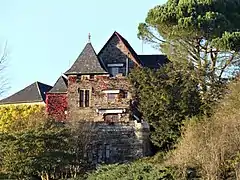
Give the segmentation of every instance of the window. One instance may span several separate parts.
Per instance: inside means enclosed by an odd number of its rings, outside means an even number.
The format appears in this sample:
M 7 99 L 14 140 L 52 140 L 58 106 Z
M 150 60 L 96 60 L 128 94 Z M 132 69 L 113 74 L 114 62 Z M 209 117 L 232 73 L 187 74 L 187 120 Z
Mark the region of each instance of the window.
M 108 93 L 107 96 L 107 100 L 110 101 L 115 101 L 116 98 L 118 94 L 112 93 Z
M 119 74 L 119 67 L 110 67 L 109 70 L 110 74 L 114 77 L 118 74 Z
M 84 90 L 80 90 L 79 99 L 80 97 L 79 101 L 79 105 L 80 107 L 84 107 Z
M 90 96 L 89 98 L 90 95 L 89 90 L 79 90 L 79 107 L 89 107 L 89 102 Z
M 124 93 L 123 97 L 126 98 L 128 98 L 128 92 L 124 91 L 123 93 Z
M 105 156 L 107 160 L 110 156 L 110 146 L 111 145 L 107 144 L 105 146 Z M 106 160 L 105 159 L 105 161 L 106 161 Z
M 118 74 L 124 74 L 125 72 L 125 68 L 123 63 L 115 63 L 111 64 L 107 64 L 107 66 L 111 75 L 114 77 Z
M 89 90 L 85 90 L 85 107 L 89 107 Z
M 97 162 L 100 163 L 102 162 L 103 155 L 102 146 L 100 145 L 98 145 L 97 154 Z

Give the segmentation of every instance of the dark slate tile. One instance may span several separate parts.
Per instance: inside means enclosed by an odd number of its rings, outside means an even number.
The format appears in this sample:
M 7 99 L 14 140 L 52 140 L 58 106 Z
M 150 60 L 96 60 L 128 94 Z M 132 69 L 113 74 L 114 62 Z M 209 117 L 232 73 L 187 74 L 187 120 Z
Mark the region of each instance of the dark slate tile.
M 40 82 L 36 82 L 32 84 L 14 94 L 6 98 L 1 100 L 0 103 L 1 104 L 8 104 L 25 103 L 42 102 L 44 101 L 45 102 L 46 97 L 46 93 L 53 87 L 48 85 Z

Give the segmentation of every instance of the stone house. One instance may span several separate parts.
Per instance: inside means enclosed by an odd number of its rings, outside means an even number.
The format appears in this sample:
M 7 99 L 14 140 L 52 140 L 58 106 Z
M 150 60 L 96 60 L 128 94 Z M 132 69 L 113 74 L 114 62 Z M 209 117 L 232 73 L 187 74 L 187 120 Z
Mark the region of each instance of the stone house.
M 103 163 L 112 163 L 129 161 L 151 154 L 148 138 L 149 132 L 149 126 L 136 112 L 134 105 L 134 99 L 131 93 L 131 86 L 128 81 L 127 76 L 133 68 L 137 68 L 147 67 L 157 69 L 167 62 L 167 58 L 163 55 L 138 55 L 131 46 L 126 39 L 121 36 L 118 32 L 115 31 L 97 55 L 90 41 L 86 45 L 71 67 L 59 78 L 51 89 L 46 92 L 46 110 L 50 116 L 59 121 L 87 121 L 95 124 L 92 130 L 94 137 L 89 144 L 88 148 L 85 150 L 88 160 L 94 164 Z
M 52 89 L 47 94 L 46 103 L 48 113 L 60 120 L 67 119 L 80 118 L 86 120 L 100 122 L 118 122 L 129 121 L 129 111 L 133 100 L 130 91 L 131 87 L 126 77 L 131 70 L 135 67 L 147 67 L 156 69 L 168 61 L 164 55 L 137 55 L 137 54 L 126 40 L 118 33 L 115 31 L 97 55 L 91 43 L 89 41 L 74 63 L 56 82 Z M 132 114 L 136 117 L 136 114 Z
M 137 55 L 126 39 L 115 31 L 97 55 L 91 43 L 89 41 L 83 50 L 71 67 L 59 78 L 51 90 L 47 94 L 46 105 L 47 103 L 47 111 L 56 118 L 77 121 L 85 120 L 95 123 L 94 130 L 94 134 L 95 138 L 91 140 L 90 146 L 87 150 L 88 159 L 95 164 L 104 162 L 107 163 L 112 163 L 129 161 L 151 154 L 148 141 L 149 127 L 147 123 L 142 120 L 134 110 L 134 103 L 133 95 L 130 93 L 131 87 L 126 77 L 132 69 L 136 67 L 140 67 L 158 68 L 168 61 L 164 55 Z

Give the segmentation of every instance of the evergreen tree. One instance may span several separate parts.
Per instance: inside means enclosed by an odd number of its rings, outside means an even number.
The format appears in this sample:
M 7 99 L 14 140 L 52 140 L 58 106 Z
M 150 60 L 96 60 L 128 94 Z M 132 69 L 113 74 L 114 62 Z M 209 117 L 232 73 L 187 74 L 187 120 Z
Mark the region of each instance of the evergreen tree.
M 172 64 L 168 64 L 156 71 L 148 69 L 136 69 L 132 72 L 130 76 L 130 80 L 134 88 L 134 94 L 137 95 L 139 111 L 143 114 L 143 119 L 147 121 L 150 125 L 151 129 L 151 140 L 153 144 L 160 148 L 160 150 L 165 151 L 172 149 L 175 143 L 180 135 L 180 129 L 183 122 L 186 118 L 201 114 L 202 112 L 201 107 L 202 105 L 195 74 L 191 67 L 181 66 L 176 67 Z

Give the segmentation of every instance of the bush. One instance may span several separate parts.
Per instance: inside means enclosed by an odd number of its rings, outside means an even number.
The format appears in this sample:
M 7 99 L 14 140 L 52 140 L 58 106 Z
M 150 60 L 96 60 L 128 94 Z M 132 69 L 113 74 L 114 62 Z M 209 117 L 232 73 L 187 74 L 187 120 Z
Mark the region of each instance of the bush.
M 0 171 L 10 176 L 22 179 L 34 176 L 41 176 L 43 180 L 47 176 L 53 175 L 57 174 L 60 169 L 64 169 L 68 165 L 69 165 L 73 157 L 68 151 L 69 150 L 68 143 L 69 134 L 67 129 L 60 124 L 49 120 L 46 120 L 44 124 L 39 125 L 34 128 L 25 131 L 15 132 L 10 132 L 0 133 Z
M 76 177 L 78 175 L 84 174 L 89 167 L 87 162 L 85 161 L 83 147 L 86 147 L 90 141 L 91 134 L 90 136 L 88 129 L 91 129 L 91 123 L 87 123 L 83 122 L 79 123 L 65 123 L 57 122 L 49 118 L 40 106 L 9 106 L 5 107 L 1 107 L 0 109 L 6 111 L 6 115 L 3 119 L 7 121 L 2 121 L 2 131 L 0 128 L 0 173 L 4 174 L 4 175 L 22 179 L 36 177 L 44 179 L 50 178 L 52 179 Z M 27 116 L 20 116 L 24 114 Z
M 124 164 L 118 165 L 120 164 L 108 165 L 102 166 L 96 170 L 96 171 L 89 175 L 87 179 L 90 180 L 141 180 L 145 179 L 154 180 L 172 180 L 176 179 L 175 177 L 176 173 L 174 169 L 175 168 L 165 167 L 161 166 L 160 164 L 151 162 L 151 160 L 147 160 L 141 161 L 143 160 L 139 160 L 137 161 L 132 163 Z
M 188 168 L 196 169 L 203 179 L 236 179 L 240 177 L 240 167 L 239 169 L 240 161 L 240 110 L 240 80 L 230 85 L 228 93 L 215 110 L 214 115 L 210 118 L 205 118 L 200 120 L 195 118 L 190 123 L 186 123 L 185 127 L 183 131 L 182 139 L 173 153 L 167 164 L 176 165 L 183 168 L 183 172 Z

